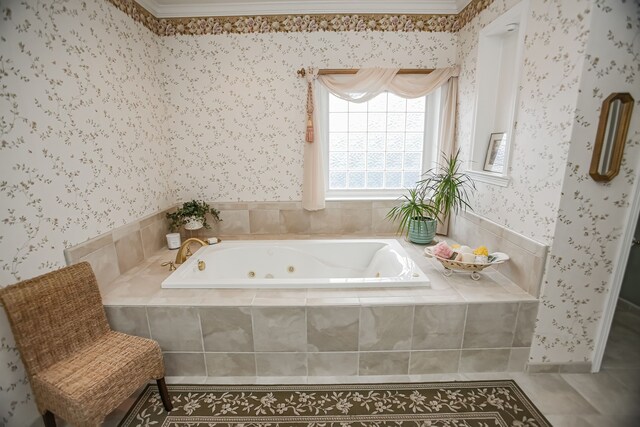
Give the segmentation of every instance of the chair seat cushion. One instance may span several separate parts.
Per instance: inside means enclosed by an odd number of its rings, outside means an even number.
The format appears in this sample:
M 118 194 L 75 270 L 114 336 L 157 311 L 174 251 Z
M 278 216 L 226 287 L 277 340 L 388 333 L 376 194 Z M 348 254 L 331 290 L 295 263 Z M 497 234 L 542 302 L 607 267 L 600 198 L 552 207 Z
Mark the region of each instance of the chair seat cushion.
M 157 379 L 164 376 L 164 368 L 161 350 L 158 344 L 152 340 L 110 331 L 91 344 L 82 348 L 70 357 L 53 365 L 33 377 L 33 390 L 41 397 L 47 409 L 74 425 L 89 425 L 99 422 L 125 399 L 151 379 Z

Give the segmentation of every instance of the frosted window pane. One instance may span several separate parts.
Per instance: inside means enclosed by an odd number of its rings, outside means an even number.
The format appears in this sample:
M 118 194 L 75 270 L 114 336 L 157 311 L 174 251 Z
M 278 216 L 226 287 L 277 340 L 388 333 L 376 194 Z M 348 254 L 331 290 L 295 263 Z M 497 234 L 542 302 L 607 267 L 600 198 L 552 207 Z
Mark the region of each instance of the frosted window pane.
M 404 145 L 404 133 L 388 133 L 387 138 L 386 151 L 403 151 Z
M 365 172 L 349 172 L 348 175 L 348 188 L 364 188 L 365 186 Z
M 367 176 L 366 187 L 369 188 L 382 188 L 383 186 L 383 172 L 367 172 Z
M 408 152 L 404 154 L 404 171 L 413 171 L 411 170 L 419 171 L 421 167 L 421 163 L 422 153 L 418 152 Z
M 367 133 L 349 133 L 349 151 L 365 151 L 367 143 Z
M 330 113 L 329 118 L 329 132 L 344 132 L 348 131 L 348 113 Z
M 369 101 L 368 102 L 368 112 L 387 112 L 387 93 L 382 93 L 377 96 Z
M 368 145 L 367 149 L 370 151 L 385 151 L 385 145 L 386 133 L 368 133 Z
M 347 152 L 333 152 L 329 154 L 330 170 L 347 170 Z
M 403 175 L 403 187 L 411 187 L 415 186 L 416 182 L 419 180 L 420 176 L 419 172 L 410 171 L 408 172 L 404 172 Z
M 330 94 L 329 97 L 329 111 L 334 112 L 347 112 L 348 110 L 348 101 L 340 99 L 334 95 Z
M 389 170 L 402 170 L 402 163 L 403 153 L 387 153 L 386 156 L 386 169 Z
M 368 113 L 368 132 L 382 131 L 386 131 L 386 113 Z
M 419 97 L 421 98 L 407 99 L 407 111 L 410 112 L 425 112 L 426 102 L 426 98 L 424 97 Z
M 349 112 L 366 112 L 367 110 L 367 104 L 366 102 L 362 103 L 349 102 Z
M 367 155 L 367 170 L 384 170 L 385 160 L 385 153 L 381 152 L 368 152 Z
M 421 151 L 423 147 L 424 135 L 423 133 L 406 133 L 405 138 L 405 151 Z
M 406 118 L 406 130 L 414 132 L 424 132 L 424 114 L 420 113 L 407 113 Z
M 349 113 L 349 132 L 362 132 L 367 130 L 367 113 Z
M 426 97 L 408 100 L 389 93 L 383 93 L 365 103 L 351 103 L 330 95 L 329 104 L 329 153 L 328 159 L 329 189 L 400 189 L 413 186 L 421 178 L 425 125 Z
M 393 112 L 406 112 L 406 99 L 400 97 L 391 93 L 388 93 L 388 111 Z
M 345 172 L 336 172 L 332 171 L 329 175 L 329 187 L 332 189 L 339 189 L 346 188 L 346 177 L 347 173 Z
M 399 113 L 389 113 L 387 117 L 387 131 L 391 132 L 394 131 L 405 131 L 405 114 Z
M 348 155 L 348 170 L 364 170 L 366 167 L 366 160 L 365 153 L 361 152 L 349 152 Z
M 330 141 L 330 151 L 346 151 L 347 149 L 348 133 L 330 133 L 329 137 Z
M 400 172 L 385 172 L 385 188 L 402 188 L 402 173 Z

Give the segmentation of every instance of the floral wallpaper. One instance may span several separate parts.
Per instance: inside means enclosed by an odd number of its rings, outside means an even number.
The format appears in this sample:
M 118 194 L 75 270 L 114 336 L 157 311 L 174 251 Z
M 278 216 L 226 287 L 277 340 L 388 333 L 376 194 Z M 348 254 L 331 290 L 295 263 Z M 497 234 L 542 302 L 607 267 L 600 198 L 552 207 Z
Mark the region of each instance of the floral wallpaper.
M 105 1 L 60 0 L 53 2 L 24 2 L 0 0 L 0 265 L 0 287 L 65 265 L 62 249 L 81 242 L 170 205 L 173 201 L 168 184 L 167 141 L 162 130 L 165 114 L 157 65 L 159 58 L 159 46 L 156 36 Z M 26 378 L 11 336 L 4 312 L 0 311 L 0 425 L 27 425 L 36 415 Z
M 524 60 L 509 171 L 510 179 L 507 188 L 477 182 L 479 196 L 474 201 L 474 212 L 546 245 L 552 242 L 567 154 L 569 146 L 586 39 L 590 0 L 532 2 L 526 32 Z M 518 2 L 509 0 L 494 2 L 469 24 L 459 31 L 459 48 L 458 53 L 461 70 L 459 81 L 459 100 L 458 143 L 467 159 L 470 155 L 476 85 L 475 70 L 480 30 Z
M 299 95 L 305 93 L 305 81 L 297 76 L 296 71 L 305 65 L 323 68 L 347 68 L 373 66 L 394 66 L 412 68 L 448 67 L 456 62 L 456 36 L 451 33 L 317 33 L 305 33 L 166 37 L 162 39 L 162 68 L 167 106 L 171 113 L 168 124 L 172 160 L 177 165 L 190 165 L 174 168 L 171 182 L 179 199 L 200 198 L 223 201 L 298 201 L 302 199 L 301 191 L 306 98 Z
M 507 188 L 478 183 L 478 197 L 473 201 L 475 212 L 524 235 L 551 246 L 542 291 L 541 304 L 530 361 L 534 363 L 566 363 L 591 361 L 604 305 L 619 250 L 621 232 L 629 206 L 629 197 L 640 168 L 640 123 L 638 109 L 639 100 L 637 59 L 640 55 L 640 6 L 635 2 L 595 0 L 532 2 L 526 33 L 523 71 L 509 174 L 511 179 Z M 620 175 L 609 184 L 595 183 L 588 174 L 601 103 L 610 93 L 629 91 L 636 101 L 636 108 L 629 132 Z M 465 156 L 469 157 L 475 90 L 475 67 L 479 30 L 513 5 L 516 1 L 496 1 L 459 31 L 459 60 L 460 64 L 458 140 Z
M 640 3 L 621 0 L 596 0 L 591 8 L 589 40 L 587 44 L 570 143 L 562 185 L 562 193 L 552 246 L 543 287 L 543 295 L 530 359 L 537 363 L 591 362 L 605 302 L 610 290 L 613 267 L 622 262 L 619 258 L 622 231 L 626 221 L 635 225 L 636 218 L 628 219 L 632 190 L 640 172 L 640 70 L 637 62 L 640 57 Z M 612 92 L 629 92 L 636 102 L 627 137 L 620 174 L 608 183 L 599 183 L 592 180 L 588 174 L 602 101 Z

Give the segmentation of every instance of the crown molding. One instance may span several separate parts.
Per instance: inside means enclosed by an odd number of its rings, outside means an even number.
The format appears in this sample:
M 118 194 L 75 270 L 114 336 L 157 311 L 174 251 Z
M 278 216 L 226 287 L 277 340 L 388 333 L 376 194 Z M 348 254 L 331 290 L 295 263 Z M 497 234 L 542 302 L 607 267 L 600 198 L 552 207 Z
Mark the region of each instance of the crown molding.
M 137 3 L 157 18 L 211 17 L 222 16 L 312 15 L 319 14 L 385 14 L 404 15 L 457 14 L 468 4 L 470 0 L 444 0 L 436 1 L 412 0 L 406 1 L 372 0 L 353 2 L 338 0 L 302 1 L 283 0 L 277 1 L 223 1 L 212 3 L 170 3 L 162 4 L 155 0 L 136 0 Z

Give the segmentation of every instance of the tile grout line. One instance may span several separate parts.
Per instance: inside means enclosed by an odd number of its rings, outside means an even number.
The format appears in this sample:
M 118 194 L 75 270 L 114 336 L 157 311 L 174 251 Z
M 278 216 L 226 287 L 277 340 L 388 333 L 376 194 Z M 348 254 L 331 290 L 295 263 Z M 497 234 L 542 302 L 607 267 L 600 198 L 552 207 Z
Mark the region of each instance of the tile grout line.
M 202 352 L 204 365 L 205 367 L 205 377 L 208 377 L 208 368 L 207 364 L 205 351 L 204 340 L 202 322 L 200 314 L 200 309 L 196 308 L 200 333 Z
M 464 324 L 463 322 L 462 335 L 460 345 L 459 355 L 458 360 L 458 366 L 457 373 L 462 373 L 460 372 L 464 343 L 464 338 L 466 330 L 467 320 L 468 311 L 469 307 L 469 304 L 466 304 L 465 307 Z

